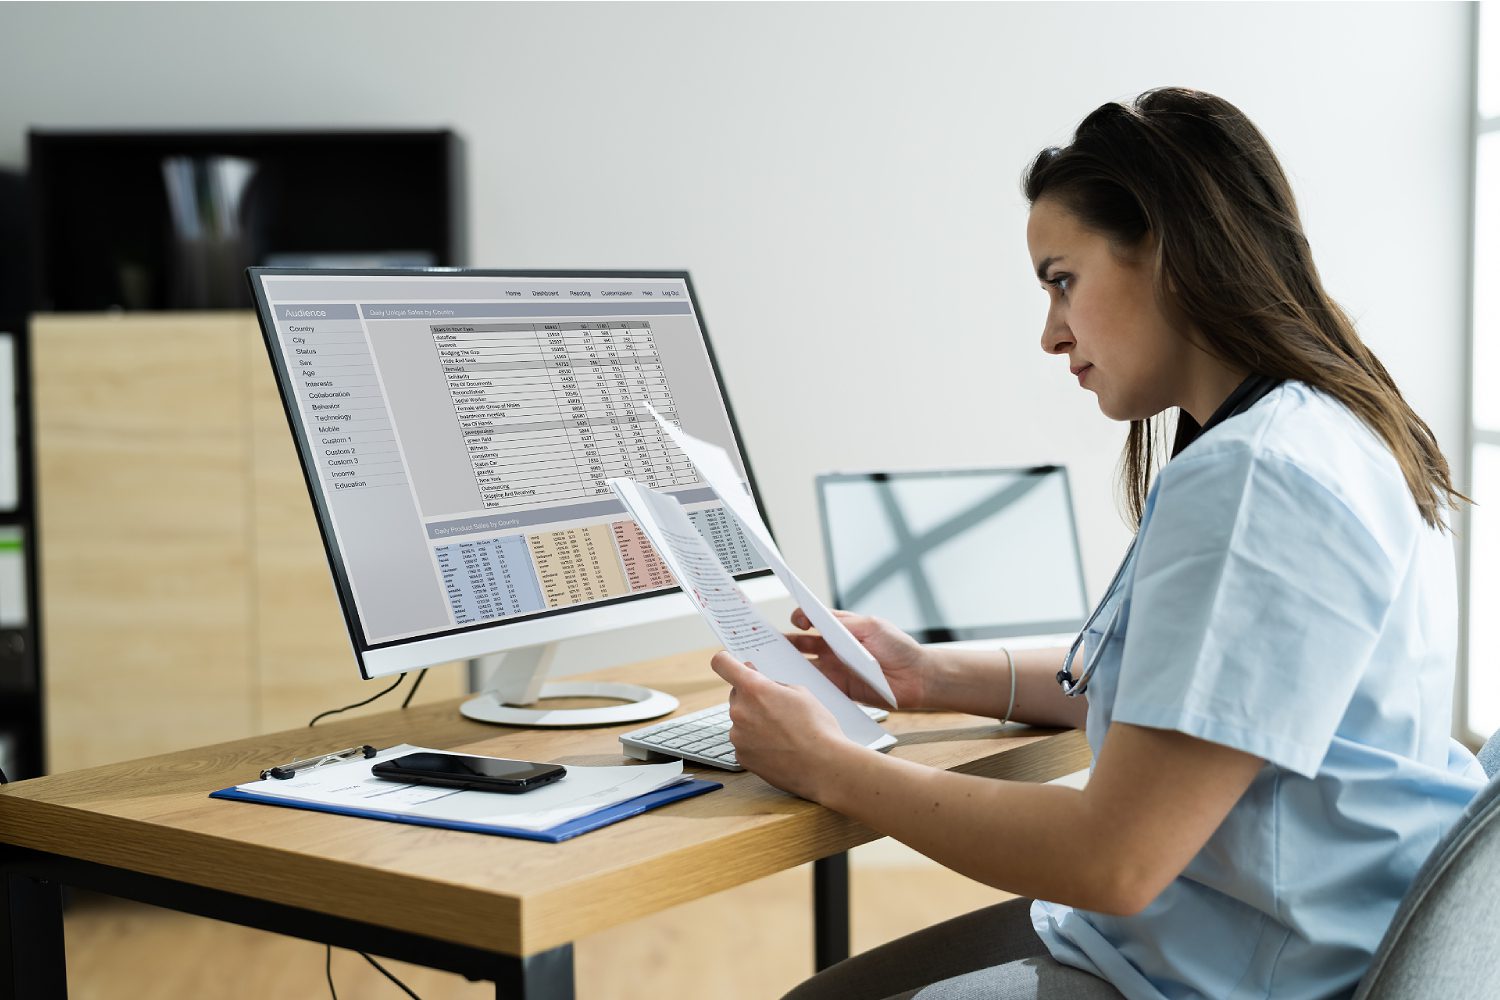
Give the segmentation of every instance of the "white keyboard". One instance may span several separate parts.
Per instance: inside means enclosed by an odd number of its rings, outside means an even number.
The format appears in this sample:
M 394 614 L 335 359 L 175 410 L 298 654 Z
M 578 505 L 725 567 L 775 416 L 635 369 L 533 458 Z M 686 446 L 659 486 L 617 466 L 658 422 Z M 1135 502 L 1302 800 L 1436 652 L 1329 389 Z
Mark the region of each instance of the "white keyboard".
M 743 771 L 736 761 L 734 748 L 730 740 L 729 706 L 726 702 L 689 714 L 672 718 L 619 736 L 625 755 L 640 760 L 674 758 L 732 771 Z M 877 707 L 860 706 L 873 721 L 880 722 L 890 713 Z

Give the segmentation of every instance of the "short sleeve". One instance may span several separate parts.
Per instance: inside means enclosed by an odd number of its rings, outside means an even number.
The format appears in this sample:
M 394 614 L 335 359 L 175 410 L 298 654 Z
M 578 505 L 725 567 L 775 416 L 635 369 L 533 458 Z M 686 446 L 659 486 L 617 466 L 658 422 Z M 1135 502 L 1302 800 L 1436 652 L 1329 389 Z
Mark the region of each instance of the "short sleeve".
M 1366 527 L 1329 488 L 1291 461 L 1244 448 L 1182 456 L 1163 469 L 1139 544 L 1113 719 L 1117 722 L 1174 730 L 1250 753 L 1307 777 L 1315 776 L 1372 653 L 1398 586 L 1397 568 Z

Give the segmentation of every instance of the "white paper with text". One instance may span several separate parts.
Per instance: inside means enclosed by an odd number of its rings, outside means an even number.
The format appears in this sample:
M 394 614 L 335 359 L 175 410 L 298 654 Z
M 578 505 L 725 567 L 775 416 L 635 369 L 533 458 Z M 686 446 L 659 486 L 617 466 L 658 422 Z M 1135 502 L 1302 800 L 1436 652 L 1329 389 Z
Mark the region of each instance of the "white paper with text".
M 714 444 L 690 436 L 668 421 L 648 404 L 643 404 L 657 422 L 694 465 L 702 478 L 711 486 L 758 548 L 764 558 L 838 658 L 881 696 L 891 708 L 897 707 L 896 699 L 877 661 L 787 564 L 771 536 L 741 478 L 726 452 Z
M 845 735 L 859 745 L 879 749 L 896 741 L 803 656 L 753 604 L 696 529 L 677 500 L 631 480 L 618 478 L 607 481 L 725 648 L 739 660 L 752 664 L 759 672 L 780 683 L 803 686 L 834 715 Z
M 370 810 L 425 818 L 540 831 L 688 779 L 680 761 L 665 764 L 612 766 L 567 766 L 567 774 L 559 781 L 517 794 L 510 794 L 405 783 L 378 778 L 370 771 L 375 764 L 411 753 L 453 753 L 403 744 L 381 751 L 376 757 L 302 769 L 286 780 L 271 778 L 239 785 L 240 790 L 273 797 L 356 810 Z

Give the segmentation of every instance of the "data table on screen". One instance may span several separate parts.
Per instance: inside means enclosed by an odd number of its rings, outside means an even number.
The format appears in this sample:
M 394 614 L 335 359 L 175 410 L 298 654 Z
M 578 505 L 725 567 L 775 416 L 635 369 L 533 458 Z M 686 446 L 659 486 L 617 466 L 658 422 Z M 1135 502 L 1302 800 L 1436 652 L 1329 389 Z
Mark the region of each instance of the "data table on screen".
M 446 324 L 431 329 L 484 509 L 504 511 L 545 503 L 609 496 L 608 478 L 625 476 L 662 490 L 699 482 L 690 463 L 639 404 L 646 402 L 680 426 L 670 384 L 649 321 Z
M 663 589 L 678 582 L 633 520 L 622 520 L 608 523 L 450 543 L 435 548 L 435 556 L 455 623 L 463 625 Z M 722 507 L 690 511 L 688 517 L 730 573 L 738 573 L 766 567 L 736 521 Z

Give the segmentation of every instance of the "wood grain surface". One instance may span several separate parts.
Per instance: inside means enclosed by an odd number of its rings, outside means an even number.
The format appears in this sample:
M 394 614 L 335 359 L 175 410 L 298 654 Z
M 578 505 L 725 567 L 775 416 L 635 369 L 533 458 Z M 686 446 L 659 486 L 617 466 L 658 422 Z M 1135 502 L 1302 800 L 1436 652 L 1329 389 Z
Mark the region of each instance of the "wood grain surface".
M 775 790 L 751 774 L 705 771 L 726 787 L 555 845 L 208 799 L 209 790 L 254 779 L 261 766 L 362 743 L 386 746 L 400 742 L 577 765 L 622 763 L 616 736 L 633 727 L 548 731 L 485 726 L 460 717 L 454 700 L 12 784 L 0 791 L 0 841 L 139 871 L 516 955 L 534 953 L 873 840 L 873 832 L 821 807 Z M 958 714 L 894 713 L 885 725 L 902 738 L 891 753 L 937 767 L 1017 780 L 1048 780 L 1087 766 L 1088 751 L 1080 733 L 1036 730 Z M 677 695 L 685 713 L 724 700 L 728 689 L 707 669 L 708 650 L 587 675 L 593 679 L 642 682 Z
M 248 495 L 243 482 L 249 454 L 244 377 L 248 316 L 183 314 L 146 320 L 95 316 L 35 317 L 32 336 L 41 600 L 50 768 L 52 772 L 253 733 L 253 651 L 249 637 L 252 595 Z
M 54 773 L 302 725 L 320 710 L 356 702 L 372 693 L 359 675 L 292 438 L 257 321 L 251 312 L 38 316 L 33 319 L 33 384 L 38 465 L 39 545 L 49 770 Z M 420 702 L 451 698 L 463 691 L 464 672 L 450 667 L 434 673 L 417 697 Z

